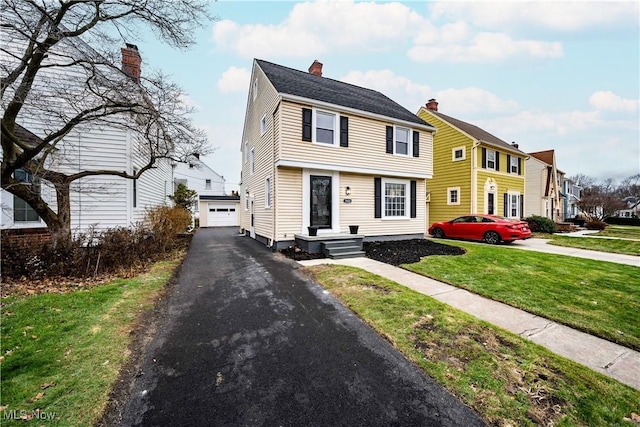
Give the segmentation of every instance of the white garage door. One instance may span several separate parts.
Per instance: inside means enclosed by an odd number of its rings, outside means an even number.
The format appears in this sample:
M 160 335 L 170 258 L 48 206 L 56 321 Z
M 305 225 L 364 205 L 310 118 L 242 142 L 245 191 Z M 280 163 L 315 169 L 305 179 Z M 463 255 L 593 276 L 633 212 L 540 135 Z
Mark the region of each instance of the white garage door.
M 236 210 L 236 205 L 234 204 L 225 205 L 221 204 L 208 204 L 208 217 L 207 226 L 211 227 L 224 226 L 238 226 L 238 218 Z

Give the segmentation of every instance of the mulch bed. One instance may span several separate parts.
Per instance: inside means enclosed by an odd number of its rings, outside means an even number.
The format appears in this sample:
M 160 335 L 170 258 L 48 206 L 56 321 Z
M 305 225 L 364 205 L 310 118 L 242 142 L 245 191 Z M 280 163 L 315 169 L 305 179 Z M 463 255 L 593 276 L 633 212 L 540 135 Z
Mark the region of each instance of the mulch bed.
M 447 245 L 424 239 L 414 239 L 410 240 L 369 242 L 365 242 L 363 246 L 366 256 L 372 259 L 394 265 L 406 264 L 418 262 L 422 257 L 432 255 L 461 255 L 465 253 L 464 249 Z M 320 259 L 325 258 L 324 254 L 311 254 L 297 247 L 290 247 L 279 251 L 284 255 L 297 261 L 303 260 Z
M 414 239 L 410 240 L 371 242 L 365 242 L 363 246 L 367 257 L 396 266 L 402 264 L 407 264 L 419 262 L 422 257 L 433 255 L 461 255 L 465 253 L 464 249 L 457 247 L 446 245 L 429 240 L 421 239 Z

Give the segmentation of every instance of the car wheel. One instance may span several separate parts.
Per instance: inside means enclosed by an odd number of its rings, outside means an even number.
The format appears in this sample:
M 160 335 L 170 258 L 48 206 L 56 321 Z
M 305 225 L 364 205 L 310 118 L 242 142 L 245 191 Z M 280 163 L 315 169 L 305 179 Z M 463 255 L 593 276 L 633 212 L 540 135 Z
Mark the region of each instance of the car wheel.
M 484 239 L 484 241 L 489 244 L 495 244 L 500 243 L 501 239 L 499 234 L 493 231 L 489 231 L 485 234 Z
M 443 230 L 439 228 L 435 228 L 432 232 L 432 236 L 435 238 L 444 238 L 445 235 L 444 234 Z

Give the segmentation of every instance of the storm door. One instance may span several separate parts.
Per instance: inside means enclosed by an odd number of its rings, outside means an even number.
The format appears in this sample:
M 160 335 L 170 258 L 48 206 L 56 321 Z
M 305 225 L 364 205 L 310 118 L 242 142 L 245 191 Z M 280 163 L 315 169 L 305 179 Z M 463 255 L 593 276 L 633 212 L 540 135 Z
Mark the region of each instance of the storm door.
M 332 228 L 331 212 L 332 208 L 331 206 L 332 192 L 331 187 L 332 177 L 328 176 L 310 175 L 311 200 L 310 201 L 310 225 L 320 228 Z

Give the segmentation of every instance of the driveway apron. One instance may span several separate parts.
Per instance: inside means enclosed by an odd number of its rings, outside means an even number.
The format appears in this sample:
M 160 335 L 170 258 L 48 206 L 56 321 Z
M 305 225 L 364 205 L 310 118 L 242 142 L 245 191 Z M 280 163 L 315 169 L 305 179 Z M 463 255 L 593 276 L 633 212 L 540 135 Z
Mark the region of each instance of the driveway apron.
M 471 426 L 484 424 L 477 414 L 424 374 L 321 287 L 297 272 L 297 264 L 269 250 L 254 240 L 237 235 L 237 228 L 210 228 L 197 231 L 169 300 L 168 313 L 151 343 L 143 364 L 143 372 L 137 379 L 123 413 L 122 425 L 165 426 Z

